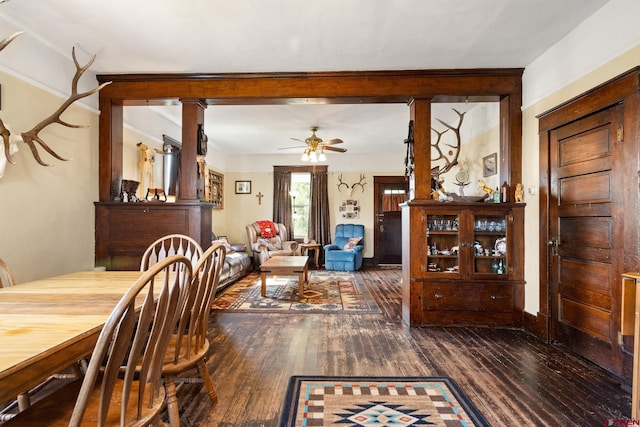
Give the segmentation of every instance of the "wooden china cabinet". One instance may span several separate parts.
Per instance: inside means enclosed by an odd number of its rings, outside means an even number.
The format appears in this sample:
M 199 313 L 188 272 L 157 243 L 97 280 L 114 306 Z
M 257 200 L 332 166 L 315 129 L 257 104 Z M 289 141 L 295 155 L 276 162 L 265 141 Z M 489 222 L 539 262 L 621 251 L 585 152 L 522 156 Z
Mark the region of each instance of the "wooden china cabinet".
M 414 268 L 410 286 L 420 297 L 412 299 L 411 324 L 428 325 L 459 325 L 522 326 L 524 302 L 524 251 L 522 238 L 524 231 L 524 204 L 500 203 L 474 203 L 419 201 L 412 204 L 411 226 L 412 241 L 407 254 Z

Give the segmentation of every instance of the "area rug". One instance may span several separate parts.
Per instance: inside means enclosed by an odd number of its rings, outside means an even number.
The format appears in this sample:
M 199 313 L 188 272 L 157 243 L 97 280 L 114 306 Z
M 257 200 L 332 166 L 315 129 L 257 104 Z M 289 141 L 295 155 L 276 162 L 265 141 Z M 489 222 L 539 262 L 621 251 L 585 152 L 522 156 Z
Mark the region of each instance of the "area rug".
M 489 426 L 487 422 L 461 390 L 454 380 L 448 377 L 341 377 L 319 376 L 294 376 L 290 379 L 280 421 L 280 427 L 295 426 L 427 426 Z
M 347 272 L 325 271 L 309 271 L 309 283 L 305 285 L 304 295 L 300 296 L 296 276 L 267 276 L 266 297 L 261 297 L 261 281 L 259 273 L 252 273 L 232 285 L 215 298 L 213 305 L 213 310 L 221 310 L 243 312 L 320 312 L 343 313 L 376 313 L 381 312 L 373 297 L 356 274 Z

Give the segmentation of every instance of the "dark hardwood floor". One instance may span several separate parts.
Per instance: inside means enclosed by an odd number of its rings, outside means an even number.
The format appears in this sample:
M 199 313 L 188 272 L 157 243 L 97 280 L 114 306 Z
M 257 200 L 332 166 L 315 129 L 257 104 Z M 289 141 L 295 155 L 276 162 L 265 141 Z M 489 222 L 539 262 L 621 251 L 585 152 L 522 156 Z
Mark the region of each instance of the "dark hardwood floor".
M 631 414 L 631 395 L 622 390 L 616 378 L 582 359 L 539 341 L 522 330 L 457 327 L 409 328 L 401 322 L 400 270 L 364 268 L 359 274 L 375 296 L 383 314 L 279 314 L 213 313 L 210 322 L 212 353 L 208 365 L 217 388 L 220 403 L 213 409 L 201 385 L 185 384 L 179 392 L 182 426 L 277 426 L 289 376 L 295 375 L 392 375 L 396 376 L 437 375 L 450 376 L 456 381 L 488 421 L 495 426 L 603 426 L 607 420 L 629 419 Z

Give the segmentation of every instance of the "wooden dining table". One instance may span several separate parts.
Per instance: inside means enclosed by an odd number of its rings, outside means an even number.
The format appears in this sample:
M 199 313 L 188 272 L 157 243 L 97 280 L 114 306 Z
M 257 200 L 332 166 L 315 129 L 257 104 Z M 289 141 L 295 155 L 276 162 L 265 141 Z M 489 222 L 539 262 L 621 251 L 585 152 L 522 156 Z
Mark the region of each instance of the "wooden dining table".
M 84 271 L 38 280 L 0 289 L 0 403 L 13 399 L 19 394 L 27 391 L 53 375 L 71 366 L 79 360 L 91 354 L 103 326 L 116 304 L 142 273 L 136 271 Z

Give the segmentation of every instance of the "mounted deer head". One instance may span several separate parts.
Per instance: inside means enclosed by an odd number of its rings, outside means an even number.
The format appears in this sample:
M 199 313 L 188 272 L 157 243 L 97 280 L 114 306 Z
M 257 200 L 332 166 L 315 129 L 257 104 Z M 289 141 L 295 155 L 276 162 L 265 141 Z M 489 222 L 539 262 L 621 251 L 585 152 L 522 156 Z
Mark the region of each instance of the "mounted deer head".
M 30 130 L 21 133 L 21 140 L 28 145 L 36 161 L 43 166 L 52 166 L 43 161 L 40 156 L 37 145 L 39 145 L 52 156 L 60 160 L 65 161 L 70 160 L 61 156 L 48 146 L 44 140 L 38 135 L 42 130 L 51 124 L 56 123 L 72 128 L 86 128 L 86 125 L 77 125 L 71 124 L 61 119 L 62 113 L 77 100 L 84 98 L 97 92 L 112 82 L 106 82 L 90 90 L 83 92 L 78 92 L 77 86 L 79 80 L 83 74 L 93 63 L 95 59 L 95 54 L 85 66 L 80 66 L 76 57 L 75 48 L 72 48 L 72 55 L 76 70 L 72 82 L 72 90 L 68 99 L 52 114 L 37 124 Z M 15 164 L 11 157 L 10 140 L 11 133 L 0 118 L 0 134 L 3 140 L 5 156 L 10 163 Z
M 364 174 L 361 174 L 360 177 L 359 181 L 355 183 L 350 186 L 346 183 L 342 181 L 342 174 L 340 174 L 338 178 L 339 183 L 338 186 L 338 190 L 341 191 L 341 187 L 344 185 L 346 188 L 348 192 L 349 196 L 351 196 L 355 187 L 360 186 L 362 190 L 363 193 L 364 191 L 364 185 L 366 185 L 366 182 L 364 182 L 365 178 Z

